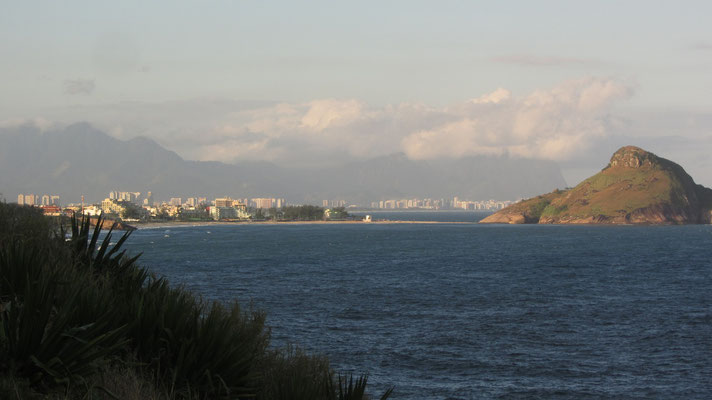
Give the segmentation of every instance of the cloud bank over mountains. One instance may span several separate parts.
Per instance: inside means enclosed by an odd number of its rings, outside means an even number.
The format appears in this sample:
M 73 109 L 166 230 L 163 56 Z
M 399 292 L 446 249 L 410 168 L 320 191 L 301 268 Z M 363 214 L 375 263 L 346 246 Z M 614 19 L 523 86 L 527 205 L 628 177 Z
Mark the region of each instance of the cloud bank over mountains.
M 86 111 L 89 120 L 121 138 L 128 138 L 138 135 L 148 136 L 189 159 L 231 162 L 250 160 L 263 160 L 286 164 L 329 164 L 335 160 L 362 159 L 402 152 L 412 160 L 425 160 L 483 155 L 504 155 L 560 161 L 570 159 L 584 153 L 595 143 L 610 135 L 612 127 L 619 122 L 612 111 L 615 104 L 632 96 L 634 88 L 624 83 L 610 78 L 586 78 L 564 82 L 554 87 L 518 96 L 503 88 L 463 102 L 444 107 L 434 107 L 417 103 L 405 103 L 375 107 L 354 99 L 320 99 L 303 103 L 251 103 L 233 104 L 217 101 L 174 102 L 160 105 L 126 104 L 113 110 Z
M 127 103 L 99 106 L 78 106 L 59 113 L 68 123 L 87 121 L 122 139 L 145 135 L 186 158 L 194 160 L 232 162 L 262 160 L 287 165 L 324 165 L 400 153 L 413 160 L 455 159 L 469 156 L 490 155 L 565 161 L 586 153 L 595 144 L 606 139 L 620 121 L 613 112 L 614 106 L 632 96 L 634 88 L 616 79 L 591 77 L 563 82 L 553 87 L 518 96 L 503 88 L 453 105 L 438 107 L 417 103 L 405 103 L 375 107 L 354 99 L 320 99 L 302 103 L 235 102 L 211 99 L 157 103 Z M 57 116 L 48 115 L 47 120 Z
M 502 88 L 451 105 L 439 107 L 407 102 L 382 106 L 374 106 L 355 99 L 321 99 L 300 103 L 284 103 L 261 101 L 239 101 L 216 98 L 155 102 L 90 103 L 44 110 L 26 119 L 7 114 L 0 118 L 0 128 L 27 125 L 35 126 L 41 130 L 58 129 L 84 120 L 116 138 L 126 140 L 141 136 L 150 138 L 188 160 L 235 162 L 248 161 L 270 161 L 284 167 L 331 167 L 401 152 L 415 162 L 483 155 L 552 160 L 559 163 L 567 180 L 575 183 L 597 171 L 601 162 L 620 146 L 633 144 L 678 161 L 704 184 L 710 185 L 711 168 L 707 150 L 712 142 L 712 114 L 687 110 L 630 108 L 627 100 L 634 95 L 634 86 L 617 79 L 588 77 L 569 81 L 521 95 Z

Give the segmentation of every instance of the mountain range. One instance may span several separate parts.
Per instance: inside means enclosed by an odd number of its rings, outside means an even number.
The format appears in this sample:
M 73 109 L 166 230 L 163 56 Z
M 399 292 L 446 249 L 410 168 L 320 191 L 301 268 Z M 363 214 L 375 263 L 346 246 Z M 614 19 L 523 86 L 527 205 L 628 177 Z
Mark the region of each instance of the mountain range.
M 0 193 L 12 202 L 19 193 L 59 194 L 65 202 L 78 201 L 83 194 L 88 202 L 104 199 L 111 190 L 143 192 L 151 191 L 156 199 L 166 200 L 172 197 L 205 196 L 210 198 L 224 196 L 241 197 L 281 197 L 292 203 L 320 204 L 322 199 L 343 199 L 352 204 L 368 205 L 370 201 L 398 198 L 450 198 L 457 196 L 463 199 L 478 200 L 493 199 L 504 200 L 520 198 L 566 186 L 558 165 L 552 161 L 490 156 L 483 156 L 436 160 L 410 160 L 403 154 L 395 154 L 364 160 L 346 162 L 329 168 L 291 168 L 268 162 L 243 161 L 232 164 L 219 162 L 186 160 L 148 138 L 138 137 L 128 140 L 119 140 L 86 123 L 78 123 L 62 128 L 43 130 L 31 125 L 0 129 Z

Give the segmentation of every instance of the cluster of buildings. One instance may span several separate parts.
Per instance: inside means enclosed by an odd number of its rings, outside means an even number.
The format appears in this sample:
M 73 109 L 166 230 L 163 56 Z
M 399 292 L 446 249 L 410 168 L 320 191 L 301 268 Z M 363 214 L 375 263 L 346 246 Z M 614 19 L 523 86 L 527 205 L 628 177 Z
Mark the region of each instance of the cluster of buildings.
M 327 208 L 329 208 L 346 207 L 348 204 L 346 200 L 322 200 L 322 207 Z
M 62 212 L 59 195 L 55 195 L 45 194 L 40 196 L 35 194 L 19 194 L 17 198 L 17 203 L 20 205 L 28 205 L 41 207 L 45 215 L 50 215 L 57 216 Z
M 151 218 L 209 219 L 218 220 L 237 220 L 250 218 L 249 209 L 281 209 L 287 205 L 284 198 L 238 198 L 224 197 L 210 200 L 206 197 L 174 197 L 162 202 L 156 202 L 151 191 L 144 196 L 139 192 L 111 191 L 106 199 L 97 204 L 85 205 L 83 195 L 81 204 L 70 204 L 65 211 L 69 213 L 76 212 L 91 216 L 106 214 L 119 217 L 128 221 L 144 220 Z M 458 209 L 467 210 L 499 210 L 515 202 L 494 200 L 480 201 L 461 200 L 458 196 L 451 199 L 438 199 L 422 198 L 381 200 L 370 204 L 372 209 L 415 209 L 448 210 Z M 46 194 L 40 196 L 33 194 L 19 194 L 17 203 L 21 205 L 29 205 L 42 207 L 45 213 L 51 215 L 62 213 L 59 196 Z M 322 200 L 322 206 L 327 209 L 349 206 L 346 200 Z
M 516 202 L 517 201 L 498 201 L 494 200 L 478 201 L 461 200 L 460 201 L 458 197 L 454 197 L 453 202 L 453 209 L 474 210 L 487 210 L 489 211 L 500 210 Z
M 376 202 L 371 202 L 371 208 L 376 209 L 420 209 L 443 210 L 463 209 L 464 210 L 499 210 L 515 202 L 512 201 L 498 201 L 494 200 L 480 201 L 461 200 L 458 196 L 451 199 L 432 199 L 428 198 L 420 199 L 415 198 L 411 199 L 397 199 L 383 200 Z
M 117 215 L 128 221 L 163 217 L 189 219 L 203 219 L 210 218 L 216 220 L 234 220 L 251 218 L 247 208 L 283 208 L 287 202 L 282 198 L 255 198 L 233 199 L 229 197 L 217 198 L 209 201 L 207 197 L 189 197 L 185 198 L 175 197 L 166 202 L 155 202 L 152 193 L 148 192 L 142 200 L 140 192 L 125 192 L 111 191 L 108 198 L 102 201 L 100 205 L 93 205 L 83 208 L 82 212 L 88 215 L 111 214 Z
M 60 195 L 53 195 L 45 194 L 41 196 L 33 194 L 19 194 L 17 198 L 17 203 L 20 205 L 45 206 L 55 205 L 56 206 L 60 206 Z
M 175 197 L 168 201 L 158 202 L 150 191 L 143 196 L 141 192 L 117 191 L 111 191 L 106 198 L 99 203 L 93 204 L 85 204 L 83 195 L 81 204 L 70 204 L 63 208 L 60 204 L 60 197 L 56 195 L 19 194 L 16 201 L 20 205 L 29 205 L 43 208 L 44 213 L 50 215 L 59 215 L 63 212 L 69 215 L 75 213 L 90 216 L 106 215 L 119 217 L 126 221 L 134 221 L 155 218 L 207 219 L 222 220 L 249 219 L 250 215 L 247 209 L 281 209 L 287 205 L 285 198 L 251 198 L 233 199 L 229 197 L 217 198 L 209 201 L 207 197 L 189 197 L 185 198 Z

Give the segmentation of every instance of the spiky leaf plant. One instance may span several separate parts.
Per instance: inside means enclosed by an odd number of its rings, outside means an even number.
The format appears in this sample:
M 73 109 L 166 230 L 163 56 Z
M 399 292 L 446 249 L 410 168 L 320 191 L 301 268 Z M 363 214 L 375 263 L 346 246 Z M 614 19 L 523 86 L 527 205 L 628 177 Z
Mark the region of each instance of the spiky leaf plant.
M 0 275 L 6 283 L 25 272 L 24 279 L 15 279 L 14 283 L 5 286 L 2 296 L 4 300 L 0 314 L 0 369 L 28 379 L 34 384 L 46 386 L 75 383 L 96 372 L 105 357 L 123 345 L 124 327 L 113 327 L 113 315 L 107 306 L 97 318 L 83 320 L 76 316 L 87 303 L 79 301 L 84 297 L 93 297 L 92 306 L 101 301 L 101 293 L 79 274 L 63 265 L 60 260 L 48 257 L 48 253 L 37 253 L 30 258 L 19 242 L 4 245 L 0 251 Z M 24 283 L 24 287 L 20 287 L 20 282 Z
M 326 357 L 310 355 L 298 348 L 289 345 L 286 349 L 272 350 L 266 352 L 261 361 L 261 390 L 258 395 L 258 399 L 263 400 L 366 400 L 370 398 L 366 393 L 368 378 L 365 374 L 354 379 L 353 375 L 334 375 Z M 383 400 L 388 399 L 394 389 L 390 388 L 379 398 Z
M 91 225 L 91 218 L 83 216 L 80 221 L 74 214 L 71 219 L 71 229 L 70 246 L 77 262 L 87 267 L 97 274 L 108 273 L 119 276 L 129 271 L 135 267 L 140 254 L 130 258 L 125 257 L 126 250 L 120 250 L 132 231 L 126 231 L 115 245 L 111 246 L 111 239 L 118 223 L 114 222 L 100 244 L 99 240 L 105 220 L 99 215 L 93 229 Z

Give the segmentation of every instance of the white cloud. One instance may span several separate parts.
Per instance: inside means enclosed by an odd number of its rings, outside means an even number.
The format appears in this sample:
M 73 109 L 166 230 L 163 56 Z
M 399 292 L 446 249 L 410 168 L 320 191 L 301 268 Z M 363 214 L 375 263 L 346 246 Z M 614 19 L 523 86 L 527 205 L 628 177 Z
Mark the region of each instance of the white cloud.
M 498 89 L 490 93 L 483 95 L 478 98 L 472 99 L 469 102 L 473 104 L 485 104 L 489 103 L 498 104 L 508 100 L 511 98 L 511 92 L 507 90 L 502 88 L 498 88 Z
M 540 90 L 520 98 L 511 98 L 493 93 L 494 98 L 506 98 L 506 101 L 491 103 L 483 101 L 471 102 L 472 107 L 459 109 L 453 114 L 454 122 L 422 130 L 405 136 L 402 141 L 403 149 L 410 158 L 425 159 L 443 157 L 456 157 L 479 154 L 508 154 L 516 156 L 561 160 L 565 160 L 584 152 L 594 142 L 608 135 L 607 123 L 610 107 L 618 100 L 627 98 L 633 93 L 629 87 L 611 79 L 589 78 L 567 82 L 548 90 Z M 479 99 L 488 99 L 487 95 Z
M 566 160 L 582 155 L 592 146 L 610 137 L 616 119 L 612 114 L 612 107 L 619 101 L 632 96 L 632 88 L 616 80 L 605 78 L 586 78 L 562 83 L 554 87 L 518 96 L 503 88 L 445 107 L 434 107 L 417 103 L 405 103 L 375 107 L 353 99 L 323 99 L 302 103 L 249 103 L 210 99 L 155 104 L 130 103 L 63 110 L 60 114 L 66 121 L 73 113 L 104 130 L 124 139 L 139 135 L 149 137 L 188 159 L 223 161 L 266 160 L 288 165 L 303 164 L 322 165 L 401 152 L 413 159 L 455 158 L 481 154 Z
M 363 116 L 364 105 L 356 100 L 349 100 L 343 101 L 332 99 L 312 101 L 309 105 L 308 110 L 301 120 L 301 126 L 316 131 L 320 132 L 330 127 L 342 127 L 354 122 Z

